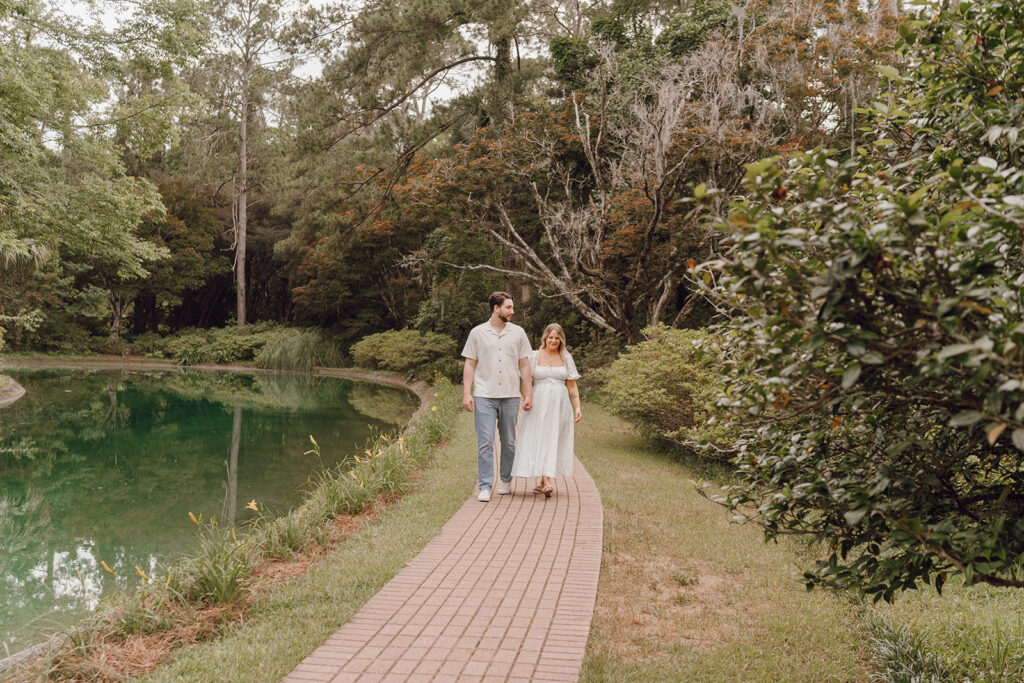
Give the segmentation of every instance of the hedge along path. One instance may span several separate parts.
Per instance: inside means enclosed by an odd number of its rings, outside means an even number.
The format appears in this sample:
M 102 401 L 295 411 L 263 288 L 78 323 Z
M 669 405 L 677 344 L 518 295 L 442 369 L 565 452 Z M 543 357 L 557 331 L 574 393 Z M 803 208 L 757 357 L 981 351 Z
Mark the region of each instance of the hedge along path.
M 286 677 L 286 681 L 460 680 L 577 681 L 582 664 L 596 596 L 602 549 L 602 508 L 598 489 L 578 459 L 574 461 L 574 478 L 558 477 L 555 496 L 549 499 L 531 493 L 533 480 L 514 479 L 510 496 L 494 494 L 490 503 L 480 503 L 472 494 L 436 537 L 361 609 Z

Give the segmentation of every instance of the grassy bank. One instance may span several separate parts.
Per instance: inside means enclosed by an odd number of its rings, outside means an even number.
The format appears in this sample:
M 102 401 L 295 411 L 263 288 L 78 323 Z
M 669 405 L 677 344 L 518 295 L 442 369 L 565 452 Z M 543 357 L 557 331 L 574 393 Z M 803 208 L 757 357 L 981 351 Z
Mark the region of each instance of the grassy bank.
M 470 456 L 476 450 L 471 416 L 462 412 L 456 420 L 454 432 L 447 445 L 439 450 L 410 493 L 359 532 L 347 538 L 338 550 L 315 565 L 307 574 L 277 587 L 261 596 L 248 621 L 232 627 L 217 641 L 184 649 L 174 659 L 148 677 L 153 681 L 192 680 L 278 680 L 349 618 L 433 538 L 462 503 L 473 486 L 476 474 Z
M 801 547 L 798 543 L 765 544 L 757 527 L 732 524 L 721 508 L 699 496 L 689 481 L 701 475 L 648 447 L 624 422 L 591 405 L 577 434 L 576 451 L 599 487 L 604 507 L 604 554 L 597 601 L 582 681 L 857 681 L 867 679 L 869 631 L 857 605 L 823 592 L 808 593 L 798 579 Z
M 824 591 L 806 592 L 799 578 L 801 568 L 811 565 L 807 547 L 796 539 L 766 545 L 757 526 L 732 524 L 724 510 L 696 494 L 690 479 L 721 479 L 724 471 L 698 471 L 650 448 L 627 424 L 592 406 L 577 437 L 577 451 L 601 491 L 605 515 L 604 564 L 582 681 L 886 681 L 958 681 L 1004 683 L 1024 681 L 1024 591 L 979 585 L 967 587 L 958 578 L 948 582 L 941 597 L 930 587 L 899 595 L 894 604 L 870 604 Z
M 241 625 L 259 621 L 267 596 L 273 595 L 281 579 L 302 574 L 322 558 L 350 547 L 346 539 L 370 523 L 414 486 L 417 479 L 433 465 L 440 441 L 449 438 L 459 407 L 456 387 L 442 379 L 429 395 L 429 409 L 419 411 L 401 437 L 382 434 L 371 439 L 364 454 L 318 473 L 302 505 L 281 517 L 260 517 L 247 534 L 193 517 L 197 527 L 196 543 L 186 556 L 155 578 L 137 570 L 147 584 L 125 596 L 111 598 L 113 605 L 67 630 L 52 651 L 21 669 L 17 678 L 116 679 L 144 674 L 169 657 L 172 650 L 186 644 L 209 641 Z M 472 479 L 462 489 L 463 498 L 472 485 Z M 313 451 L 319 448 L 311 436 Z

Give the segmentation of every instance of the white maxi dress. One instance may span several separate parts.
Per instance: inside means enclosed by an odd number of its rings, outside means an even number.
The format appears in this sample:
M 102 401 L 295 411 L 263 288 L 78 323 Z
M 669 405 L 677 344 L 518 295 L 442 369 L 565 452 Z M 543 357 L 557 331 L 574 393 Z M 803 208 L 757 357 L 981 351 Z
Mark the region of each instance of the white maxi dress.
M 532 351 L 529 357 L 533 379 L 533 403 L 531 411 L 522 411 L 516 445 L 515 457 L 511 473 L 513 477 L 572 476 L 574 447 L 574 412 L 566 385 L 566 380 L 575 380 L 580 377 L 572 357 L 566 354 L 564 367 L 554 367 L 538 364 L 538 351 Z

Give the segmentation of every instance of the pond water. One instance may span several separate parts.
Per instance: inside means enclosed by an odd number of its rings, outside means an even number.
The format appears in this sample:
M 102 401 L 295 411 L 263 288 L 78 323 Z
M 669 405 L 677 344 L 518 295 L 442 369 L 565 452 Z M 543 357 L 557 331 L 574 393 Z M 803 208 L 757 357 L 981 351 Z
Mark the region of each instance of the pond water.
M 254 499 L 262 510 L 285 511 L 301 500 L 303 484 L 323 465 L 333 465 L 360 451 L 371 432 L 396 428 L 407 421 L 419 403 L 413 394 L 398 388 L 338 379 L 286 374 L 230 374 L 172 371 L 158 372 L 4 369 L 3 373 L 13 377 L 27 389 L 25 397 L 0 411 L 0 658 L 38 640 L 42 631 L 52 630 L 94 608 L 105 595 L 137 586 L 136 566 L 151 574 L 160 572 L 157 566 L 191 550 L 195 528 L 187 513 L 241 525 L 257 514 L 245 508 Z M 310 434 L 320 443 L 322 461 L 310 451 Z M 103 571 L 101 561 L 113 569 L 115 577 Z

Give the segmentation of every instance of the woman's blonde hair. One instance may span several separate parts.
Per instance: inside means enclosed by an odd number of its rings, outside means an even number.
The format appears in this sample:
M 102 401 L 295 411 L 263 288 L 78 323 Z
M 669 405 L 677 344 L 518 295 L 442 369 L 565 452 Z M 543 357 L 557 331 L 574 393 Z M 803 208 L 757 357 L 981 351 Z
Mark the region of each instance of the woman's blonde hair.
M 562 327 L 557 323 L 551 323 L 545 327 L 540 339 L 539 350 L 544 348 L 547 337 L 552 333 L 557 334 L 560 343 L 559 346 L 559 355 L 564 360 L 567 354 L 565 333 Z

